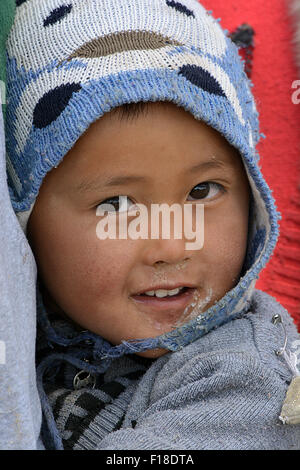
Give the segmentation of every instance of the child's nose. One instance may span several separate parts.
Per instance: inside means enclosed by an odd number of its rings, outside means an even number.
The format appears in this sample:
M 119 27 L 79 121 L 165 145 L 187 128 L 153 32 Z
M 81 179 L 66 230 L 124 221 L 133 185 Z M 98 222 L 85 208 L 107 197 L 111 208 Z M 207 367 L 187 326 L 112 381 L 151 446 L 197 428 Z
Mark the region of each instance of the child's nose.
M 184 238 L 180 239 L 171 238 L 169 239 L 158 238 L 160 239 L 149 239 L 145 240 L 145 248 L 143 252 L 143 262 L 150 266 L 159 265 L 160 263 L 175 264 L 182 262 L 190 258 L 190 252 L 186 250 L 186 241 Z

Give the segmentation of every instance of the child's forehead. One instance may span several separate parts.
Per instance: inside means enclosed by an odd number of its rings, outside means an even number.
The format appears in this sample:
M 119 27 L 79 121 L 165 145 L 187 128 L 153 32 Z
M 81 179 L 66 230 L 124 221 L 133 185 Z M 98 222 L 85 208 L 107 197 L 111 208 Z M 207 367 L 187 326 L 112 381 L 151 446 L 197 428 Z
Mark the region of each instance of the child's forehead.
M 168 27 L 170 33 L 173 28 L 175 37 L 177 28 L 183 29 L 182 43 L 198 48 L 200 43 L 203 54 L 211 53 L 211 44 L 207 41 L 214 19 L 208 15 L 203 15 L 204 7 L 195 0 L 182 0 L 181 2 L 166 0 L 77 0 L 66 2 L 59 0 L 20 0 L 17 10 L 17 22 L 18 28 L 22 28 L 22 48 L 24 52 L 21 65 L 28 71 L 32 66 L 32 50 L 47 37 L 49 46 L 38 57 L 37 68 L 41 69 L 54 60 L 62 61 L 71 56 L 74 52 L 92 39 L 101 38 L 106 42 L 107 46 L 120 43 L 117 35 L 127 31 L 128 50 L 133 50 L 135 41 L 137 48 L 141 41 L 146 42 L 140 35 L 149 30 L 149 14 L 153 13 L 156 17 L 151 28 L 152 36 L 145 38 L 148 45 L 155 42 L 155 33 L 160 34 Z M 221 29 L 214 28 L 214 48 L 213 52 L 215 57 L 222 57 L 226 49 L 226 41 Z M 57 47 L 57 37 L 61 38 L 62 43 Z M 170 32 L 170 21 L 174 21 L 173 27 Z
M 196 119 L 188 112 L 172 103 L 165 102 L 147 103 L 135 103 L 117 108 L 95 121 L 74 146 L 70 153 L 75 155 L 72 161 L 67 160 L 71 166 L 77 160 L 79 173 L 91 175 L 94 182 L 93 173 L 94 169 L 103 173 L 102 181 L 110 181 L 110 185 L 128 184 L 142 180 L 149 181 L 154 178 L 158 168 L 167 166 L 170 171 L 186 176 L 211 170 L 235 173 L 244 168 L 240 153 L 217 131 L 209 126 L 204 122 Z M 189 133 L 189 139 L 181 139 Z

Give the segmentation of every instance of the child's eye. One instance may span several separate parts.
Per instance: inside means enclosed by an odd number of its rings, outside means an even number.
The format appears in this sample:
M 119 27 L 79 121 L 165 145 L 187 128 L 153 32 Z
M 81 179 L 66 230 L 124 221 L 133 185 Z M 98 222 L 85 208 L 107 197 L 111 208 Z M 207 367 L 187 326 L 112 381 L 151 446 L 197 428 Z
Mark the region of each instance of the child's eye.
M 203 199 L 207 200 L 215 198 L 220 192 L 224 191 L 224 190 L 223 186 L 217 183 L 207 182 L 202 182 L 204 183 L 200 183 L 194 187 L 190 193 L 190 194 L 194 201 L 196 199 L 204 200 Z
M 97 204 L 97 209 L 109 212 L 114 212 L 110 209 L 112 208 L 107 207 L 108 204 L 113 206 L 114 207 L 116 212 L 125 212 L 129 210 L 130 207 L 132 209 L 133 205 L 128 202 L 132 200 L 126 196 L 117 196 L 115 197 L 109 198 L 103 201 L 98 205 Z

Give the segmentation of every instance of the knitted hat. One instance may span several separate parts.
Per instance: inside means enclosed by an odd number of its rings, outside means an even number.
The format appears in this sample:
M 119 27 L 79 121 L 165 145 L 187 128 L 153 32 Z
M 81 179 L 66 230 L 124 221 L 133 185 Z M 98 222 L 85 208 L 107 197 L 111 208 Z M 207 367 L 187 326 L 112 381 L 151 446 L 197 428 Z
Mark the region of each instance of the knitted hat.
M 259 169 L 256 145 L 260 138 L 258 114 L 251 91 L 252 84 L 246 74 L 237 47 L 215 19 L 195 0 L 18 0 L 16 17 L 8 42 L 7 168 L 12 204 L 25 228 L 44 177 L 53 167 L 57 166 L 90 124 L 114 108 L 130 102 L 149 101 L 171 101 L 221 133 L 231 145 L 239 150 L 244 163 L 252 190 L 253 199 L 247 257 L 245 263 L 245 273 L 238 284 L 222 299 L 201 316 L 201 326 L 198 318 L 159 338 L 155 344 L 147 342 L 146 348 L 159 346 L 175 349 L 191 341 L 211 328 L 246 310 L 258 275 L 273 251 L 278 235 L 277 220 L 278 216 L 271 193 Z

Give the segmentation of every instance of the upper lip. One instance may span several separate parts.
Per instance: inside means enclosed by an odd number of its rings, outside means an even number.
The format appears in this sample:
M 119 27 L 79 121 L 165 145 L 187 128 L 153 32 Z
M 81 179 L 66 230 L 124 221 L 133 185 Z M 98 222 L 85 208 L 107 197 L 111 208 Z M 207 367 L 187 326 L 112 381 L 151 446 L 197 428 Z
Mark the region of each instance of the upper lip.
M 195 288 L 196 288 L 196 286 L 188 283 L 180 282 L 182 283 L 166 284 L 162 284 L 148 287 L 144 288 L 133 294 L 131 295 L 139 295 L 145 292 L 151 291 L 162 290 L 171 290 L 182 287 Z

